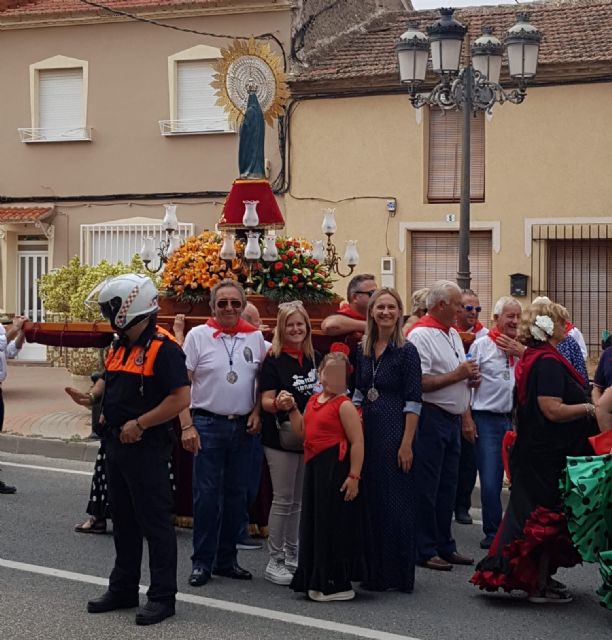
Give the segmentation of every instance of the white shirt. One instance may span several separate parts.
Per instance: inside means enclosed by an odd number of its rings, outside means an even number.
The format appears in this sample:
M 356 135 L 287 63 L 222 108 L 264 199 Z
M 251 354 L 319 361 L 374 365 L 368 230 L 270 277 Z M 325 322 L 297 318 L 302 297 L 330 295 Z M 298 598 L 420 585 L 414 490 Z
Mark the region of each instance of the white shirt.
M 450 329 L 448 335 L 440 329 L 425 327 L 417 327 L 410 332 L 409 339 L 415 346 L 420 354 L 422 375 L 437 375 L 449 373 L 457 368 L 466 359 L 461 339 L 458 333 L 454 328 Z M 434 404 L 452 414 L 457 415 L 463 414 L 469 407 L 471 393 L 466 379 L 447 386 L 436 391 L 422 393 L 422 401 Z
M 572 329 L 567 334 L 572 337 L 578 344 L 585 360 L 588 358 L 588 352 L 585 340 L 583 335 L 581 331 L 576 327 L 572 327 Z
M 233 336 L 222 333 L 217 339 L 212 336 L 217 330 L 207 325 L 196 326 L 187 334 L 183 348 L 186 355 L 186 366 L 192 375 L 191 398 L 191 407 L 204 409 L 220 415 L 247 415 L 252 411 L 256 403 L 257 393 L 257 375 L 266 354 L 266 348 L 262 333 L 258 331 L 248 333 L 240 332 Z M 234 383 L 230 383 L 227 376 L 230 371 L 236 372 L 237 378 Z M 230 354 L 233 363 L 230 367 Z
M 513 391 L 515 383 L 515 366 L 518 361 L 518 357 L 507 356 L 496 344 L 493 340 L 486 336 L 475 341 L 471 347 L 469 353 L 480 367 L 481 385 L 473 391 L 471 406 L 473 410 L 501 413 L 508 413 L 512 410 L 513 400 Z
M 16 357 L 20 350 L 16 345 L 16 341 L 14 340 L 7 344 L 6 331 L 4 327 L 1 323 L 0 326 L 0 383 L 4 381 L 7 376 L 7 358 L 12 359 Z

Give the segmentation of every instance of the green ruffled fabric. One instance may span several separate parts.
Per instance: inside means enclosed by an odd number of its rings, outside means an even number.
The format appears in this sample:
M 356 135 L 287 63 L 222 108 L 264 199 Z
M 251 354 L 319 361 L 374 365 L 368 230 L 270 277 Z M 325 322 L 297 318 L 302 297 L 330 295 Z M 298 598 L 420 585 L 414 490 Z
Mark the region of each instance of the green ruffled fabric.
M 599 562 L 603 583 L 598 592 L 602 605 L 612 609 L 612 454 L 600 456 L 568 457 L 566 472 L 560 486 L 565 505 L 568 527 L 574 543 L 583 559 L 588 562 Z

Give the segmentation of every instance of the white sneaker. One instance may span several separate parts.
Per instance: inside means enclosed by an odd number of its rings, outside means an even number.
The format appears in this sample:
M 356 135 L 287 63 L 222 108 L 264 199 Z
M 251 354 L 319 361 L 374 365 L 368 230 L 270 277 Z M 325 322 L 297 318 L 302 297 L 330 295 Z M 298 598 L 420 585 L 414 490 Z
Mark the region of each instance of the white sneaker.
M 312 600 L 319 602 L 344 601 L 354 599 L 355 595 L 354 590 L 350 590 L 341 592 L 338 592 L 326 595 L 319 591 L 309 590 L 308 593 L 308 597 Z
M 298 564 L 298 559 L 297 555 L 289 554 L 286 553 L 284 563 L 287 570 L 293 574 L 297 570 Z
M 291 572 L 286 567 L 282 559 L 270 558 L 269 562 L 264 573 L 264 578 L 276 584 L 287 586 L 291 583 L 293 576 Z

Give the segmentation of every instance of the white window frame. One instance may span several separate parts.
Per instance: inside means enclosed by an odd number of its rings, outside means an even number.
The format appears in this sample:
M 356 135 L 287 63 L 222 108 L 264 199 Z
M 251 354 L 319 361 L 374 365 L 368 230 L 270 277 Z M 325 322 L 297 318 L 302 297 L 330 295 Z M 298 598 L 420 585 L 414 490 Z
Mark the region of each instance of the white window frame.
M 91 141 L 91 128 L 87 126 L 88 70 L 88 65 L 87 61 L 60 55 L 52 57 L 29 65 L 30 95 L 31 127 L 18 129 L 21 141 L 25 143 L 48 142 L 62 142 Z M 44 130 L 40 126 L 40 71 L 63 70 L 64 69 L 81 69 L 82 75 L 82 95 L 80 121 L 77 127 L 68 131 L 53 130 L 49 129 Z
M 129 256 L 125 256 L 127 264 L 136 253 L 140 254 L 144 238 L 151 236 L 158 242 L 165 237 L 161 223 L 158 219 L 137 217 L 100 223 L 80 225 L 80 259 L 82 264 L 94 265 L 105 259 L 112 263 L 118 262 L 119 244 L 124 248 L 128 244 Z M 184 240 L 194 235 L 194 223 L 179 223 L 179 236 Z M 101 253 L 102 245 L 110 246 L 114 242 L 116 237 L 117 251 L 113 248 L 109 255 L 96 255 Z M 157 266 L 158 259 L 154 259 L 153 267 Z
M 160 131 L 163 136 L 190 135 L 233 134 L 237 132 L 233 122 L 226 118 L 226 127 L 222 129 L 207 129 L 205 125 L 198 121 L 191 122 L 178 120 L 179 101 L 178 90 L 178 71 L 179 63 L 192 61 L 213 62 L 221 57 L 221 49 L 204 45 L 197 45 L 186 50 L 174 54 L 168 57 L 168 71 L 169 105 L 170 120 L 159 120 Z

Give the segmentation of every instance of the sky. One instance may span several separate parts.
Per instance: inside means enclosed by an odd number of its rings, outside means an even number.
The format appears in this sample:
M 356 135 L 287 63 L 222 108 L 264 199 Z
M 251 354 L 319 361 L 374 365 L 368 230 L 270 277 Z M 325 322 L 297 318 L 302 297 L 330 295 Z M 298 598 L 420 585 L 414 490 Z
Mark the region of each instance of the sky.
M 412 4 L 415 10 L 430 9 L 437 9 L 441 7 L 456 7 L 454 8 L 469 6 L 481 6 L 505 4 L 517 4 L 515 0 L 412 0 Z M 529 4 L 524 0 L 520 0 L 520 4 Z

